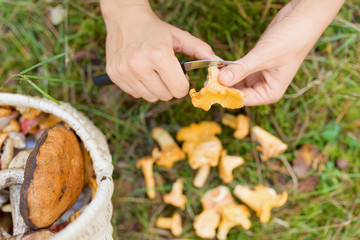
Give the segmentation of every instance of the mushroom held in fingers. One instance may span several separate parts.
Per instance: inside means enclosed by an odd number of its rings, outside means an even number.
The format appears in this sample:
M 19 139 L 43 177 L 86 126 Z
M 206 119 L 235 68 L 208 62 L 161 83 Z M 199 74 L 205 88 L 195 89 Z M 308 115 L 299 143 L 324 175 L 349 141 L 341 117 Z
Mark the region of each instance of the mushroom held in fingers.
M 185 195 L 183 193 L 183 184 L 182 180 L 178 179 L 175 183 L 173 183 L 172 189 L 170 193 L 163 196 L 163 201 L 168 204 L 170 204 L 183 210 L 185 209 L 185 205 L 187 200 Z
M 250 213 L 248 209 L 245 205 L 235 204 L 232 204 L 222 207 L 221 212 L 222 219 L 219 226 L 218 231 L 217 237 L 219 240 L 223 240 L 227 239 L 227 235 L 230 229 L 236 226 L 241 226 L 246 230 L 247 230 L 251 227 L 251 223 L 249 219 L 250 215 Z
M 247 96 L 239 90 L 234 88 L 229 88 L 221 85 L 218 81 L 219 70 L 217 66 L 211 66 L 208 68 L 209 78 L 207 85 L 198 92 L 197 93 L 195 89 L 191 89 L 189 93 L 191 98 L 192 104 L 196 107 L 201 108 L 206 111 L 208 111 L 214 103 L 219 103 L 223 108 L 237 109 L 243 107 L 243 98 Z
M 61 125 L 56 125 L 44 131 L 30 155 L 27 161 L 24 176 L 24 182 L 22 186 L 20 203 L 22 215 L 26 224 L 33 229 L 48 227 L 60 216 L 74 204 L 79 196 L 82 190 L 84 178 L 84 165 L 83 158 L 79 142 L 73 131 Z
M 243 165 L 244 161 L 240 156 L 231 156 L 226 154 L 226 150 L 223 150 L 222 152 L 221 159 L 219 165 L 219 175 L 222 180 L 226 183 L 231 183 L 234 178 L 233 174 L 232 173 L 233 169 L 237 168 L 239 166 Z
M 254 126 L 252 129 L 252 134 L 254 134 L 255 138 L 260 144 L 261 145 L 256 148 L 264 154 L 260 157 L 263 161 L 267 161 L 270 157 L 273 157 L 278 155 L 286 151 L 287 147 L 287 145 L 277 138 L 263 129 L 258 126 Z
M 255 211 L 257 215 L 260 219 L 260 222 L 265 223 L 269 221 L 271 214 L 271 209 L 274 207 L 279 207 L 285 204 L 289 195 L 285 191 L 281 194 L 276 194 L 275 190 L 261 185 L 256 186 L 253 191 L 245 186 L 237 185 L 234 190 L 234 195 L 237 197 Z
M 153 174 L 153 165 L 156 160 L 154 158 L 150 157 L 143 157 L 136 163 L 136 166 L 137 168 L 141 168 L 145 179 L 146 190 L 147 196 L 151 199 L 152 199 L 156 198 L 155 183 L 154 177 Z
M 214 238 L 216 235 L 216 229 L 219 224 L 220 220 L 220 215 L 216 210 L 212 209 L 207 209 L 202 212 L 199 215 L 195 216 L 194 223 L 193 225 L 197 236 L 201 237 L 202 238 Z
M 201 199 L 201 203 L 204 210 L 208 209 L 212 209 L 216 210 L 219 214 L 221 211 L 221 207 L 234 203 L 235 203 L 235 201 L 231 193 L 226 186 L 218 186 L 218 187 L 208 190 L 205 194 Z
M 179 213 L 175 213 L 171 218 L 159 217 L 156 221 L 155 226 L 161 228 L 166 229 L 170 229 L 173 235 L 176 236 L 180 236 L 182 232 L 182 224 L 181 217 Z
M 171 168 L 175 162 L 186 159 L 185 158 L 185 154 L 177 144 L 173 138 L 171 136 L 165 129 L 159 127 L 152 129 L 152 136 L 156 142 L 160 145 L 161 150 L 160 152 L 158 148 L 153 149 L 152 156 L 157 159 L 156 164 L 160 166 L 165 166 L 163 167 Z
M 234 115 L 225 113 L 222 117 L 221 120 L 221 121 L 223 124 L 232 128 L 235 129 L 234 136 L 237 139 L 242 139 L 246 137 L 249 133 L 250 129 L 250 122 L 248 117 L 242 114 L 235 116 Z

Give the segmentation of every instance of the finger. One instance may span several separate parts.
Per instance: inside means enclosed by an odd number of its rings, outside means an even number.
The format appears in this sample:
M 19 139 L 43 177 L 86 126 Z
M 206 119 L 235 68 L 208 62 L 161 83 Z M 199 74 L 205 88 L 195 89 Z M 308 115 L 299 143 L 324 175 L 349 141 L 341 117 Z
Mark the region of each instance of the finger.
M 133 88 L 137 90 L 136 91 L 140 96 L 141 97 L 145 100 L 149 102 L 155 102 L 159 99 L 150 92 L 144 85 L 140 80 L 136 79 L 132 79 L 131 83 Z
M 151 57 L 154 68 L 157 73 L 160 77 L 162 81 L 169 91 L 170 91 L 171 95 L 177 98 L 181 98 L 188 94 L 189 88 L 189 82 L 184 73 L 178 60 L 175 56 L 171 49 L 158 49 L 152 52 L 152 56 Z
M 262 64 L 263 61 L 250 51 L 247 55 L 240 59 L 236 61 L 239 64 L 232 64 L 222 69 L 221 70 L 219 74 L 219 79 L 218 77 L 220 83 L 226 86 L 232 86 L 239 82 L 249 75 L 258 71 L 263 70 L 264 66 Z
M 193 57 L 197 59 L 212 59 L 221 60 L 221 58 L 217 57 L 210 46 L 206 43 L 198 38 L 195 37 L 189 33 L 180 29 L 176 28 L 174 28 L 173 30 L 172 28 L 173 38 L 173 43 L 174 51 L 183 53 L 191 57 Z
M 251 106 L 266 105 L 275 103 L 279 101 L 283 95 L 283 94 L 276 92 L 278 91 L 273 90 L 273 92 L 269 94 L 267 94 L 262 91 L 260 91 L 256 88 L 240 88 L 238 89 L 248 96 L 243 99 L 243 105 L 246 106 Z
M 157 72 L 156 72 L 152 69 L 148 69 L 148 71 L 144 71 L 141 75 L 138 75 L 138 79 L 141 81 L 148 91 L 152 93 L 154 96 L 163 101 L 169 101 L 173 96 L 169 90 L 163 82 Z

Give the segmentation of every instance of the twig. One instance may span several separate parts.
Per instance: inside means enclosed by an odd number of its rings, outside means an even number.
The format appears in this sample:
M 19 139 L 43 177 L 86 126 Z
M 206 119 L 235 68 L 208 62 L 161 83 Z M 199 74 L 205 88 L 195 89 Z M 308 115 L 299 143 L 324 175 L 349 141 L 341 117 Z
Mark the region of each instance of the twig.
M 289 173 L 292 179 L 293 183 L 293 187 L 295 191 L 296 194 L 298 190 L 298 180 L 294 171 L 290 164 L 284 156 L 280 156 L 279 158 L 285 166 Z
M 296 98 L 302 95 L 311 88 L 316 85 L 320 85 L 321 83 L 321 81 L 317 80 L 310 82 L 308 85 L 303 88 L 299 90 L 294 94 L 290 94 L 284 95 L 285 100 L 286 99 L 289 99 Z

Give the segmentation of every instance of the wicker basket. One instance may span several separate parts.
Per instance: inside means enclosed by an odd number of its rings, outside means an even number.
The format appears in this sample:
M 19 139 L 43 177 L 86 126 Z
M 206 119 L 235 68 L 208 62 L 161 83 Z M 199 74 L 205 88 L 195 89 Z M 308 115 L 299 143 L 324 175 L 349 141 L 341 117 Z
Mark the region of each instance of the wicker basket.
M 111 218 L 113 209 L 111 199 L 114 187 L 112 177 L 113 168 L 112 161 L 107 142 L 105 137 L 99 129 L 95 127 L 93 123 L 85 116 L 66 103 L 57 104 L 47 99 L 32 97 L 16 94 L 4 93 L 0 93 L 0 105 L 22 106 L 36 108 L 44 112 L 54 114 L 70 125 L 83 142 L 90 155 L 91 156 L 98 186 L 96 194 L 94 198 L 82 214 L 73 222 L 60 232 L 54 235 L 51 239 L 55 240 L 74 239 L 112 239 L 112 233 Z

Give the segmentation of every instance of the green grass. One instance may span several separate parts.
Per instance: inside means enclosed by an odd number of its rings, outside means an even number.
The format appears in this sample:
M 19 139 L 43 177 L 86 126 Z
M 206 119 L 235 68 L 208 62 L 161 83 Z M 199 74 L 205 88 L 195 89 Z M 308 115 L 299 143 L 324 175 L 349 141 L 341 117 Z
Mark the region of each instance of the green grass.
M 221 139 L 230 154 L 238 154 L 244 157 L 246 164 L 235 170 L 236 178 L 230 185 L 231 190 L 237 183 L 253 185 L 261 183 L 289 192 L 289 200 L 285 206 L 273 210 L 271 221 L 267 224 L 261 224 L 253 213 L 252 219 L 253 226 L 248 232 L 238 228 L 232 229 L 229 239 L 360 239 L 360 197 L 359 193 L 360 179 L 360 147 L 360 82 L 360 0 L 347 1 L 338 16 L 322 36 L 303 64 L 282 100 L 274 105 L 247 108 L 236 111 L 229 111 L 215 106 L 208 112 L 193 108 L 188 98 L 152 104 L 133 99 L 114 87 L 96 88 L 91 81 L 93 76 L 103 72 L 105 67 L 104 48 L 105 30 L 97 1 L 25 1 L 0 1 L 0 51 L 2 59 L 0 67 L 1 84 L 11 76 L 19 73 L 40 62 L 70 51 L 63 57 L 44 64 L 27 72 L 27 78 L 57 100 L 67 101 L 86 114 L 107 135 L 113 156 L 115 189 L 113 198 L 114 212 L 112 221 L 115 239 L 170 239 L 172 234 L 154 227 L 155 219 L 161 215 L 171 215 L 175 209 L 163 204 L 160 197 L 151 201 L 145 197 L 142 173 L 135 168 L 136 159 L 150 154 L 155 144 L 150 135 L 150 130 L 156 126 L 162 126 L 174 134 L 180 127 L 204 120 L 218 120 L 223 112 L 245 113 L 251 118 L 252 124 L 257 124 L 280 137 L 289 144 L 289 149 L 281 158 L 269 160 L 271 164 L 259 162 L 254 143 L 248 138 L 242 141 L 233 139 L 231 130 L 225 126 Z M 205 1 L 186 0 L 174 1 L 157 0 L 152 2 L 155 11 L 165 21 L 185 29 L 209 43 L 220 57 L 231 60 L 239 58 L 252 48 L 270 20 L 286 1 L 209 0 Z M 214 168 L 204 188 L 198 190 L 192 186 L 193 172 L 185 162 L 180 162 L 172 169 L 154 168 L 160 194 L 169 190 L 173 181 L 180 177 L 184 180 L 188 203 L 182 214 L 184 228 L 182 239 L 197 239 L 192 228 L 193 217 L 202 211 L 199 200 L 205 191 L 221 183 Z M 328 158 L 320 172 L 313 172 L 321 178 L 315 191 L 308 193 L 299 193 L 294 190 L 292 178 L 287 173 L 282 161 L 292 162 L 298 147 L 305 142 L 315 143 Z M 41 96 L 38 90 L 27 82 L 20 79 L 8 81 L 1 90 Z M 47 8 L 60 4 L 67 10 L 68 20 L 57 26 L 52 26 L 47 17 Z M 207 73 L 201 70 L 189 73 L 192 87 L 200 87 Z M 340 159 L 346 159 L 351 165 L 345 173 L 337 168 L 335 162 Z M 274 163 L 280 169 L 273 169 Z

